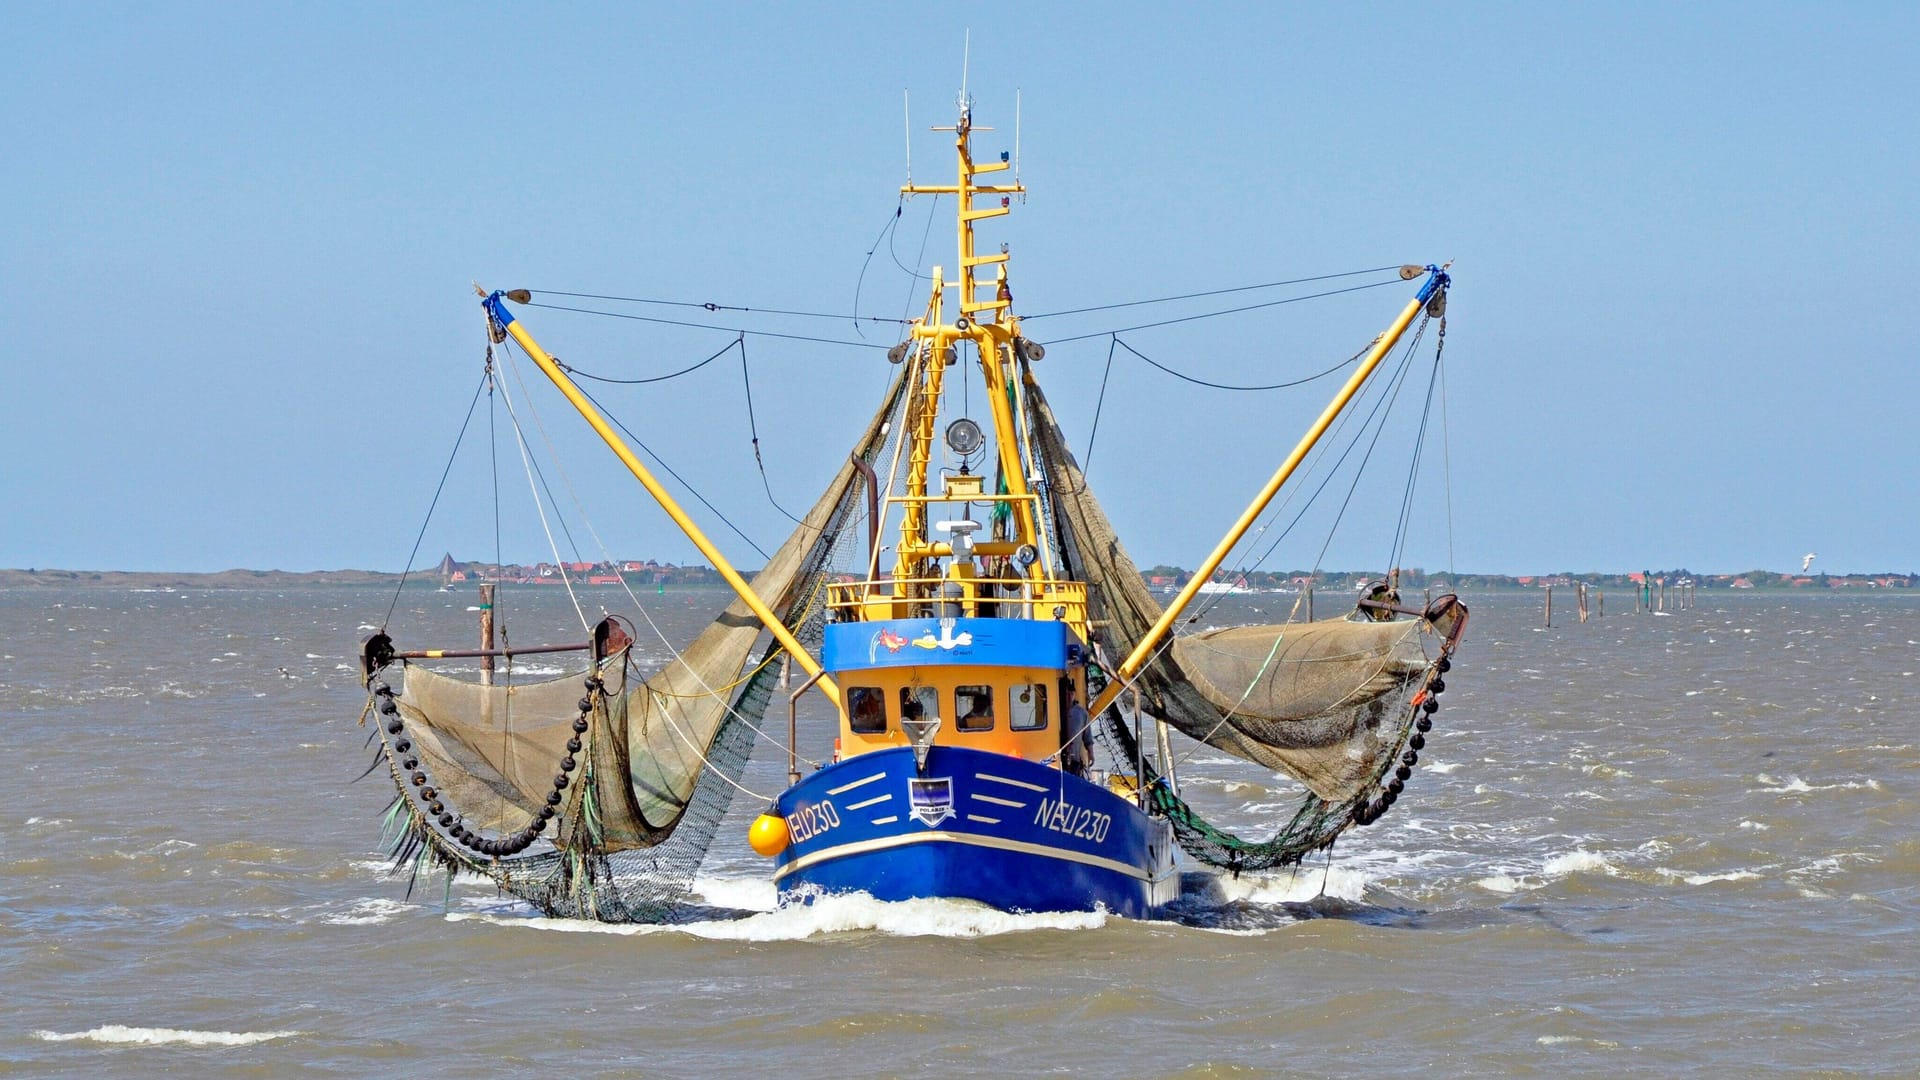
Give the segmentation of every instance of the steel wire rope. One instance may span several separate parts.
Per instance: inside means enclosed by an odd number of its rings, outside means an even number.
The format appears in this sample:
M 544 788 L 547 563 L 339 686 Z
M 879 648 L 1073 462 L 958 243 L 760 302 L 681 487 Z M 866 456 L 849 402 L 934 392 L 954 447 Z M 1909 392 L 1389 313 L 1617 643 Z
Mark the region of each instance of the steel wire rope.
M 1097 311 L 1111 310 L 1264 289 L 1348 277 L 1399 269 L 1398 265 L 1392 266 L 1313 276 L 1266 283 L 1209 290 L 1170 296 L 1091 306 L 1032 315 L 1022 317 L 1022 322 Z
M 554 358 L 556 365 L 570 374 L 602 383 L 626 385 L 639 385 L 663 382 L 689 374 L 706 366 L 732 350 L 742 339 L 738 336 L 730 342 L 720 350 L 696 363 L 666 375 L 632 379 L 615 378 L 597 375 L 579 369 Z
M 1321 440 L 1312 450 L 1304 463 L 1303 481 L 1317 471 L 1330 454 L 1330 447 L 1337 444 L 1358 411 L 1353 408 L 1342 411 L 1330 433 L 1331 438 Z M 1290 533 L 1329 481 L 1324 477 L 1295 516 L 1281 532 L 1261 557 L 1250 562 L 1243 560 L 1230 572 L 1242 579 L 1255 570 Z M 1286 512 L 1300 492 L 1300 486 L 1296 485 L 1284 493 L 1280 503 L 1265 516 L 1252 538 L 1256 544 Z M 1186 621 L 1190 623 L 1210 612 L 1230 594 L 1223 593 L 1212 596 Z M 1369 394 L 1374 389 L 1370 384 L 1362 394 Z M 1362 355 L 1371 348 L 1370 344 L 1357 355 Z M 1336 461 L 1332 469 L 1338 470 L 1340 462 Z
M 1436 362 L 1439 367 L 1440 381 L 1444 487 L 1446 496 L 1447 531 L 1448 539 L 1448 574 L 1457 579 L 1457 569 L 1454 550 L 1454 530 L 1450 460 L 1450 428 L 1447 404 L 1447 393 L 1444 364 L 1440 364 L 1437 355 Z M 1438 333 L 1439 343 L 1438 351 L 1443 352 L 1446 333 L 1445 317 L 1443 315 Z
M 903 213 L 905 198 L 901 196 L 887 222 L 867 251 L 857 278 L 853 301 L 852 325 L 855 333 L 865 337 L 859 325 L 860 318 L 859 311 L 865 275 L 882 240 L 890 241 L 890 235 L 897 225 Z
M 1414 451 L 1396 525 L 1396 531 L 1388 563 L 1389 569 L 1400 565 L 1405 552 L 1405 544 L 1409 534 L 1414 496 L 1420 467 L 1423 460 L 1426 436 L 1433 409 L 1434 397 L 1438 381 L 1439 356 L 1437 352 L 1430 374 L 1425 401 L 1414 445 Z
M 1300 302 L 1361 291 L 1403 283 L 1396 279 L 1309 294 L 1255 304 L 1140 324 L 1051 339 L 1044 343 L 1050 346 L 1138 330 L 1178 324 Z
M 751 673 L 734 682 L 718 688 L 710 687 L 703 676 L 690 664 L 686 664 L 680 651 L 657 625 L 626 579 L 603 539 L 599 534 L 577 493 L 564 466 L 559 465 L 559 457 L 531 400 L 531 395 L 516 364 L 514 370 L 515 379 L 520 380 L 522 391 L 528 398 L 528 409 L 541 435 L 560 470 L 563 482 L 583 522 L 605 561 L 615 567 L 615 576 L 643 618 L 654 632 L 675 662 L 679 662 L 701 687 L 705 697 L 711 698 L 741 684 L 765 668 L 772 658 L 771 654 L 753 669 Z M 671 712 L 663 707 L 663 715 L 702 760 L 715 774 L 741 790 L 759 796 L 734 781 L 710 762 L 702 750 L 678 730 L 678 722 L 672 717 Z M 729 703 L 725 703 L 724 707 L 728 714 L 739 720 L 756 733 L 784 749 L 784 745 L 749 720 Z M 649 693 L 659 695 L 663 692 L 649 689 Z M 575 554 L 577 559 L 579 554 L 576 546 Z M 664 695 L 678 697 L 682 695 Z
M 1096 403 L 1096 409 L 1091 423 L 1086 453 L 1081 469 L 1083 481 L 1090 471 L 1091 455 L 1093 451 L 1103 407 L 1114 355 L 1120 341 L 1116 334 L 1111 340 Z
M 908 317 L 912 309 L 916 284 L 920 281 L 934 281 L 932 275 L 922 274 L 900 262 L 895 253 L 894 260 L 898 267 L 909 275 L 912 281 L 909 285 L 906 302 L 903 306 L 902 321 L 910 321 Z M 926 247 L 930 237 L 931 228 L 938 206 L 940 196 L 935 194 L 929 206 L 927 221 L 923 231 L 923 235 L 915 261 L 916 266 L 921 265 L 924 261 Z M 941 283 L 935 281 L 935 292 L 939 290 Z M 889 254 L 893 254 L 891 244 Z
M 1386 418 L 1405 383 L 1405 376 L 1410 368 L 1411 360 L 1418 348 L 1429 320 L 1424 317 L 1413 338 L 1402 355 L 1401 363 L 1389 385 L 1389 394 L 1381 399 L 1385 407 L 1379 424 L 1375 425 L 1373 437 L 1355 472 L 1353 480 L 1315 561 L 1316 574 L 1321 565 L 1354 494 L 1386 426 Z
M 754 410 L 750 376 L 744 335 L 737 340 L 740 353 L 747 416 L 749 423 L 754 458 L 763 483 L 763 488 L 771 505 L 784 516 L 797 525 L 804 525 L 805 521 L 796 517 L 780 504 L 773 494 L 762 456 Z
M 814 336 L 710 324 L 570 306 L 530 302 L 521 306 L 585 314 L 631 321 L 722 331 L 738 335 L 757 336 L 870 349 L 884 349 L 888 347 L 868 342 L 852 341 Z
M 503 403 L 508 413 L 539 518 L 558 567 L 562 581 L 584 630 L 591 632 L 591 625 L 586 618 L 547 519 L 545 507 L 541 498 L 541 490 L 547 486 L 542 475 L 536 485 L 537 465 L 532 459 L 521 424 L 513 405 L 507 384 L 502 380 L 500 387 Z M 578 547 L 568 533 L 569 543 L 578 561 Z M 552 498 L 551 489 L 547 489 L 548 500 Z M 558 505 L 556 500 L 555 505 L 557 517 Z M 562 531 L 566 531 L 562 520 Z
M 1178 371 L 1147 356 L 1131 345 L 1119 339 L 1116 333 L 1112 338 L 1118 345 L 1158 370 L 1190 383 L 1213 389 L 1242 392 L 1267 391 L 1292 388 L 1308 384 L 1335 373 L 1353 364 L 1362 358 L 1371 346 L 1364 348 L 1345 360 L 1318 373 L 1282 383 L 1254 386 L 1244 386 L 1211 382 Z
M 851 317 L 846 313 L 819 312 L 722 304 L 711 302 L 680 301 L 554 290 L 531 289 L 534 294 L 659 306 L 696 308 L 716 313 L 724 311 L 753 314 L 838 320 Z M 860 316 L 850 316 L 857 321 L 896 323 L 904 321 L 878 316 Z M 536 307 L 553 305 L 527 304 Z
M 622 422 L 606 405 L 582 388 L 581 394 L 599 410 L 604 417 L 617 428 L 657 465 L 666 472 L 764 559 L 771 559 L 770 555 L 713 504 L 696 488 Z
M 390 622 L 417 554 L 449 475 L 482 392 L 487 388 L 491 380 L 491 372 L 484 372 L 480 382 L 476 389 L 449 456 L 398 583 L 387 613 L 380 627 L 383 633 Z
M 1259 556 L 1250 563 L 1243 563 L 1237 572 L 1243 575 L 1256 569 L 1268 559 L 1279 545 L 1301 521 L 1330 483 L 1380 412 L 1381 408 L 1389 399 L 1384 391 L 1375 397 L 1372 407 L 1354 434 L 1353 439 L 1348 442 L 1294 517 Z M 1404 371 L 1412 353 L 1408 351 L 1402 354 L 1399 366 L 1392 377 L 1382 386 L 1392 386 Z M 1192 621 L 1211 611 L 1227 594 L 1222 594 L 1209 601 L 1188 621 Z M 1352 410 L 1344 413 L 1334 430 L 1336 440 L 1346 426 L 1349 419 L 1355 414 Z M 1326 455 L 1317 451 L 1313 468 L 1323 463 Z M 1317 574 L 1320 568 L 1318 558 L 1309 574 Z M 1283 502 L 1282 507 L 1276 510 L 1276 515 L 1284 510 L 1287 503 Z M 1263 526 L 1261 531 L 1263 534 L 1267 526 Z M 1336 518 L 1334 529 L 1339 525 Z M 1328 539 L 1330 544 L 1331 530 Z M 1321 555 L 1324 556 L 1324 546 Z
M 564 467 L 559 464 L 559 457 L 531 399 L 531 393 L 527 389 L 524 379 L 517 364 L 512 366 L 514 375 L 528 399 L 527 407 L 534 420 L 536 426 L 560 470 L 564 485 L 568 491 L 582 520 L 605 560 L 615 566 L 615 575 L 637 609 L 676 662 L 681 663 L 683 667 L 703 689 L 707 697 L 711 697 L 739 683 L 734 683 L 717 690 L 709 686 L 703 676 L 690 664 L 685 663 L 683 656 L 653 620 L 645 605 L 641 603 L 615 562 L 603 539 L 599 535 L 584 507 Z M 662 713 L 677 736 L 682 738 L 709 769 L 733 786 L 756 797 L 764 797 L 739 784 L 711 763 L 703 749 L 699 747 L 679 729 L 679 722 L 673 717 L 670 709 L 663 706 Z M 779 744 L 727 702 L 722 705 L 728 714 L 739 720 L 762 737 Z M 567 581 L 564 564 L 561 568 L 563 580 L 567 585 L 570 596 L 573 595 L 571 583 Z M 763 669 L 771 657 L 761 663 L 755 670 Z M 578 561 L 579 555 L 578 546 L 574 544 L 574 552 Z M 514 414 L 509 401 L 509 416 Z M 558 517 L 558 503 L 554 499 L 556 512 Z M 580 612 L 584 626 L 585 622 L 584 612 Z M 578 612 L 579 604 L 576 596 L 575 605 Z M 552 499 L 550 487 L 547 498 Z M 541 486 L 545 486 L 544 473 Z M 659 693 L 649 688 L 649 693 Z M 571 545 L 572 541 L 570 532 L 568 536 Z M 516 422 L 516 432 L 520 428 Z

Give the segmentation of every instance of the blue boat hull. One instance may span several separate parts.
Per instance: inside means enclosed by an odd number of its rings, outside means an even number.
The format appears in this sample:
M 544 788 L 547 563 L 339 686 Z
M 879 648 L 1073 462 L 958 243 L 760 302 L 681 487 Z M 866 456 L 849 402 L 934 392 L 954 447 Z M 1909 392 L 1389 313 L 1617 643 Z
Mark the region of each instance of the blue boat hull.
M 774 811 L 787 819 L 791 843 L 777 858 L 774 876 L 784 899 L 824 892 L 864 892 L 887 902 L 919 898 L 963 898 L 1018 912 L 1088 911 L 1100 907 L 1130 917 L 1145 917 L 1177 896 L 1171 828 L 1104 788 L 1034 761 L 976 750 L 938 746 L 930 749 L 925 769 L 917 771 L 912 750 L 903 747 L 864 754 L 821 770 L 781 794 Z

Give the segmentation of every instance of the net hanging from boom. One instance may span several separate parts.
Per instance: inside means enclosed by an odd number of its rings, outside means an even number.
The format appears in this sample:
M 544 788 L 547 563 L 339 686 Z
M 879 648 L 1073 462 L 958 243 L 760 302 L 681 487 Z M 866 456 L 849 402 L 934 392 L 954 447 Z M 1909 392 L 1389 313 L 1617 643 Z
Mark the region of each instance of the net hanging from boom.
M 1292 818 L 1271 841 L 1250 843 L 1207 824 L 1164 784 L 1154 784 L 1149 798 L 1172 821 L 1184 849 L 1204 862 L 1238 871 L 1285 865 L 1329 844 L 1349 825 L 1379 816 L 1398 794 L 1403 757 L 1425 743 L 1417 728 L 1433 710 L 1447 656 L 1465 618 L 1465 608 L 1443 597 L 1425 617 L 1384 621 L 1370 617 L 1216 629 L 1170 639 L 1134 680 L 1141 711 L 1201 742 L 1299 780 L 1308 790 Z M 1087 582 L 1109 657 L 1126 656 L 1145 637 L 1163 612 L 1093 494 L 1040 387 L 1023 371 L 1034 448 L 1045 475 L 1052 528 L 1070 575 Z M 1108 726 L 1123 762 L 1141 760 L 1132 734 L 1112 709 Z
M 398 863 L 477 873 L 550 915 L 615 922 L 657 921 L 682 899 L 729 805 L 779 676 L 779 646 L 769 639 L 753 659 L 764 628 L 738 599 L 666 667 L 639 685 L 628 687 L 629 653 L 619 648 L 593 669 L 553 681 L 489 687 L 454 679 L 404 660 L 404 689 L 396 696 L 380 675 L 385 665 L 370 651 L 368 682 L 382 748 L 400 794 L 391 812 L 392 851 Z M 751 585 L 804 646 L 819 643 L 825 619 L 824 586 L 847 539 L 859 535 L 866 511 L 863 471 L 849 460 Z M 852 452 L 866 464 L 881 456 L 903 426 L 898 420 L 910 371 L 900 372 Z

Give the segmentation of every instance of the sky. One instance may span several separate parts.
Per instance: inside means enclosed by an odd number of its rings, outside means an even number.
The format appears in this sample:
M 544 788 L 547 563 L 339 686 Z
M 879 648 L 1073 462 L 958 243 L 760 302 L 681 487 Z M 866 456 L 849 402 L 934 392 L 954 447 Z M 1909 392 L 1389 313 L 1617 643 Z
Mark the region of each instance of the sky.
M 615 414 L 761 549 L 772 550 L 789 527 L 760 484 L 753 433 L 778 500 L 797 513 L 831 477 L 891 373 L 883 352 L 925 297 L 909 270 L 953 265 L 951 202 L 897 197 L 903 180 L 952 182 L 951 122 L 964 77 L 984 154 L 1017 148 L 1028 197 L 980 229 L 983 246 L 1010 244 L 1016 306 L 1028 315 L 1403 264 L 1453 261 L 1442 392 L 1427 396 L 1438 326 L 1428 328 L 1359 484 L 1338 475 L 1290 534 L 1274 525 L 1230 564 L 1504 572 L 1796 569 L 1807 552 L 1828 572 L 1920 571 L 1913 412 L 1920 319 L 1908 297 L 1920 237 L 1920 5 L 1274 5 L 892 5 L 97 5 L 15 5 L 0 80 L 0 286 L 10 330 L 0 356 L 0 566 L 102 570 L 402 569 L 447 470 L 417 560 L 552 557 L 501 402 L 482 401 L 447 467 L 483 369 L 484 329 L 471 286 L 535 289 L 538 301 L 746 329 L 752 420 L 737 352 L 670 382 L 594 388 Z M 1367 345 L 1412 294 L 1398 281 L 1384 287 L 1143 330 L 1142 323 L 1319 291 L 1321 284 L 1029 320 L 1028 336 L 1051 345 L 1037 372 L 1074 440 L 1096 489 L 1140 564 L 1196 565 L 1326 402 L 1331 382 L 1255 394 L 1176 380 L 1113 342 L 1208 382 L 1268 385 L 1321 371 Z M 553 393 L 506 380 L 560 509 L 562 551 L 701 562 Z M 723 349 L 734 333 L 523 308 L 527 328 L 571 366 L 615 378 L 663 376 Z M 819 319 L 555 298 L 559 291 L 848 316 Z M 696 514 L 731 559 L 758 565 L 748 543 L 704 507 Z M 1423 445 L 1404 545 L 1394 542 L 1416 444 Z

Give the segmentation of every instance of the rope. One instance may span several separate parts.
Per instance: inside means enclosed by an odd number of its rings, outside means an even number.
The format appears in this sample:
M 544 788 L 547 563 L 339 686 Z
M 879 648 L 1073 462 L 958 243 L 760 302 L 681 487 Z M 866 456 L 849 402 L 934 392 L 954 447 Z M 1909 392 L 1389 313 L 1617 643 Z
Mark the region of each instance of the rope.
M 754 307 L 706 302 L 679 301 L 552 290 L 529 290 L 538 294 L 650 305 L 703 309 L 710 312 L 731 311 L 745 313 L 827 319 L 841 319 L 850 317 L 844 314 Z M 857 321 L 900 323 L 906 321 L 875 316 L 860 317 L 856 314 L 851 317 Z
M 1175 370 L 1150 358 L 1129 344 L 1121 341 L 1116 336 L 1114 340 L 1117 344 L 1155 368 L 1190 383 L 1214 389 L 1233 391 L 1268 391 L 1295 387 L 1307 384 L 1335 373 L 1355 363 L 1365 355 L 1370 345 L 1343 361 L 1318 373 L 1298 379 L 1269 385 L 1245 386 L 1217 383 L 1197 378 Z
M 864 338 L 859 325 L 859 309 L 865 275 L 881 241 L 889 239 L 889 235 L 896 226 L 903 212 L 905 199 L 903 195 L 898 201 L 895 210 L 865 255 L 859 275 L 857 276 L 853 302 L 853 329 Z
M 1441 361 L 1446 335 L 1446 321 L 1444 315 L 1440 321 L 1436 354 L 1436 367 L 1439 371 L 1443 444 L 1443 469 L 1447 522 L 1448 548 L 1448 571 L 1450 576 L 1457 576 L 1455 568 L 1452 493 L 1450 465 L 1450 430 L 1448 420 L 1445 372 Z
M 1397 279 L 1287 298 L 1273 301 L 1107 330 L 1053 339 L 1045 344 L 1055 345 L 1137 330 L 1177 324 L 1267 308 L 1387 286 L 1403 284 Z
M 701 361 L 667 375 L 646 378 L 628 379 L 613 378 L 596 375 L 577 369 L 555 358 L 555 363 L 563 370 L 580 377 L 603 383 L 633 385 L 647 384 L 667 381 L 697 371 L 720 357 L 740 343 L 742 339 L 737 337 L 735 341 Z
M 1121 342 L 1115 335 L 1111 342 L 1096 403 L 1096 408 L 1090 429 L 1087 448 L 1081 470 L 1083 479 L 1090 469 L 1091 457 L 1096 437 L 1115 351 Z
M 603 416 L 617 428 L 658 466 L 665 471 L 725 524 L 764 559 L 772 557 L 719 510 L 644 442 L 601 402 L 582 389 L 582 395 L 599 409 Z
M 775 498 L 764 466 L 753 406 L 750 375 L 744 336 L 737 340 L 740 352 L 744 391 L 755 462 L 763 482 L 763 488 L 771 505 L 783 515 L 796 524 L 805 524 L 802 520 L 785 509 Z
M 1125 308 L 1264 289 L 1397 270 L 1398 265 L 1361 270 L 1299 278 L 1267 283 L 1210 290 L 1179 295 L 1070 309 L 1023 317 L 1022 322 L 1068 315 Z
M 1316 573 L 1321 565 L 1367 466 L 1385 428 L 1385 417 L 1391 410 L 1405 381 L 1404 377 L 1410 366 L 1411 358 L 1425 330 L 1428 321 L 1424 319 L 1402 356 L 1401 364 L 1390 381 L 1388 391 L 1376 404 L 1375 414 L 1380 416 L 1381 422 L 1375 426 L 1373 435 L 1355 473 L 1354 479 L 1329 530 L 1325 541 L 1315 561 Z M 1381 405 L 1385 405 L 1385 412 L 1381 412 Z
M 545 486 L 544 478 L 535 484 L 536 467 L 532 459 L 519 421 L 505 383 L 500 384 L 502 398 L 514 430 L 516 441 L 541 523 L 565 587 L 583 627 L 590 632 L 591 624 L 585 615 L 554 539 L 541 495 L 541 488 Z M 569 535 L 570 547 L 574 547 L 577 561 L 578 552 Z
M 481 394 L 491 384 L 491 370 L 485 372 L 472 400 L 436 489 L 409 556 L 386 615 L 381 625 L 383 632 L 390 621 L 400 596 L 436 507 Z
M 815 336 L 746 329 L 734 327 L 567 306 L 530 302 L 526 307 L 563 311 L 658 324 L 723 331 L 731 333 L 872 349 L 883 349 L 889 347 L 867 342 L 825 338 Z
M 1430 373 L 1428 389 L 1414 446 L 1414 452 L 1396 526 L 1396 531 L 1388 563 L 1390 569 L 1401 564 L 1405 544 L 1410 531 L 1413 502 L 1419 469 L 1424 456 L 1425 439 L 1432 414 L 1435 391 L 1438 383 L 1438 365 L 1440 357 L 1436 351 L 1435 363 Z

